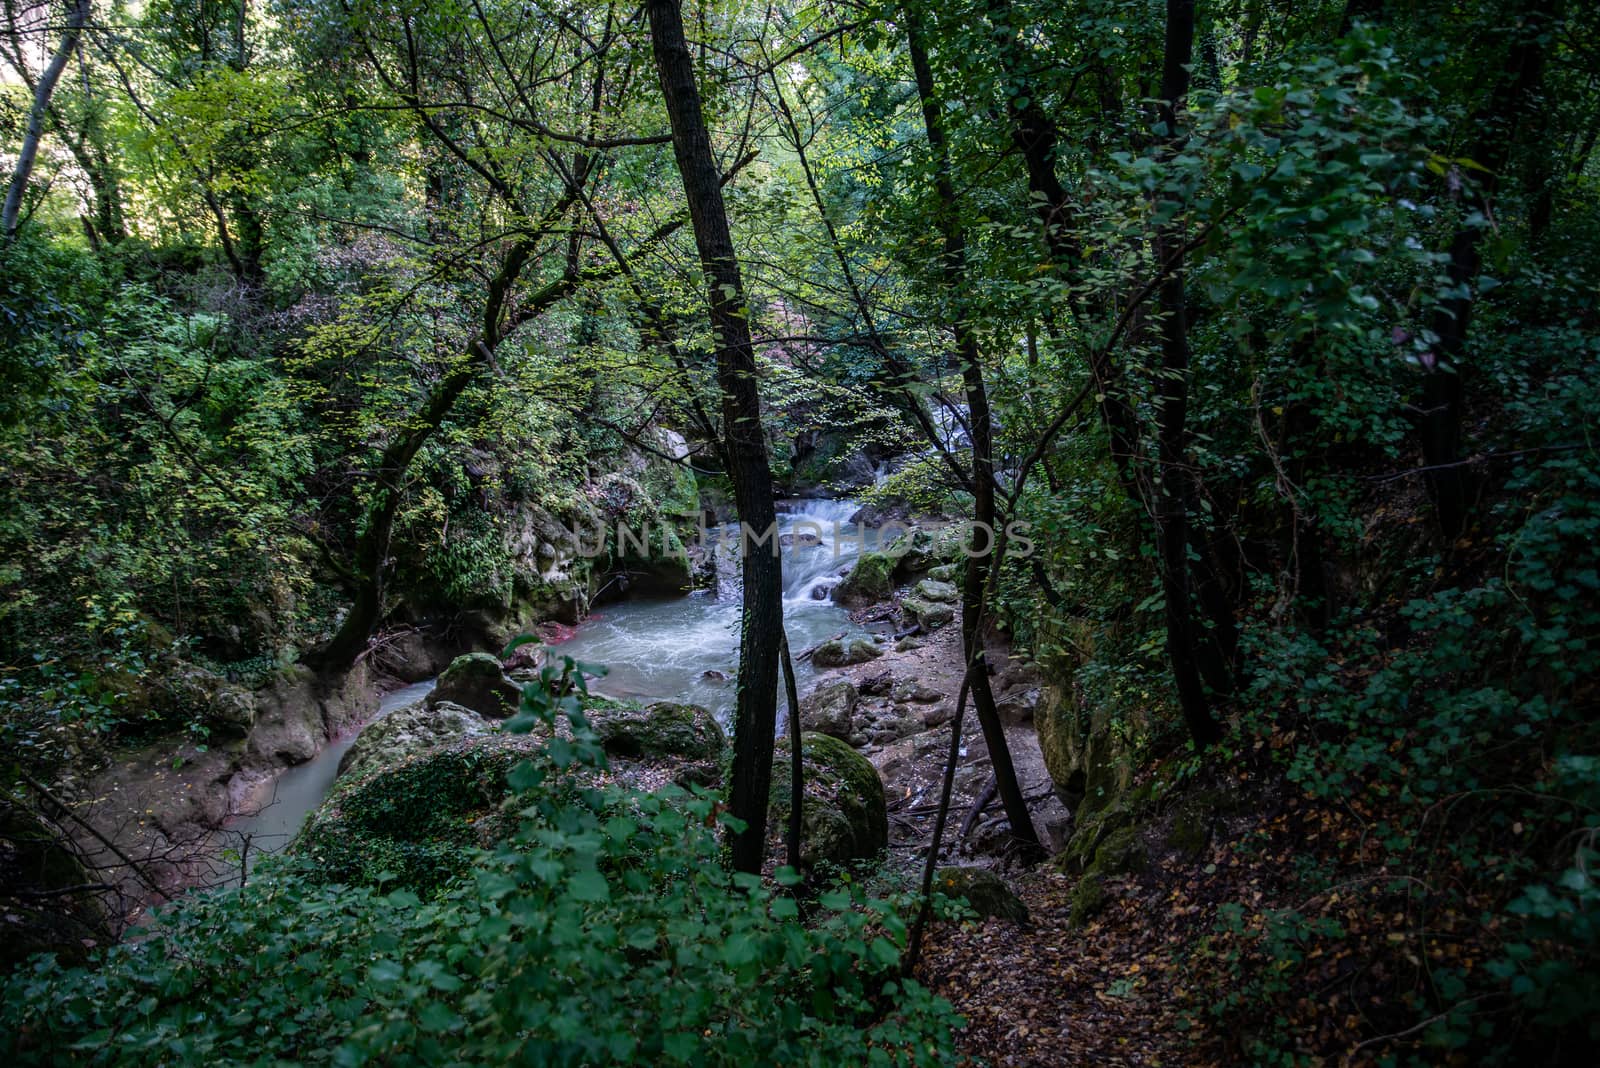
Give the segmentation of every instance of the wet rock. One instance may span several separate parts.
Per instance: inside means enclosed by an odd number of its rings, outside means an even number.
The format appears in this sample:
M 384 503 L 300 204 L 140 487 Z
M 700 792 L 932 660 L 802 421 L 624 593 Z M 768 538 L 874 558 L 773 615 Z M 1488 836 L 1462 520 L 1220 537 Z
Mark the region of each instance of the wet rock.
M 922 642 L 914 637 L 908 636 L 898 640 L 894 647 L 896 652 L 910 652 L 918 650 L 922 647 Z
M 940 726 L 953 720 L 955 711 L 953 702 L 944 702 L 923 709 L 920 714 L 920 720 L 924 727 L 928 728 Z
M 832 596 L 833 586 L 823 585 L 818 584 L 811 589 L 809 595 L 811 600 L 820 601 L 825 601 L 830 600 Z
M 822 543 L 820 536 L 816 533 L 811 531 L 798 531 L 779 535 L 780 546 L 787 548 L 805 549 L 819 547 Z
M 926 704 L 938 701 L 945 696 L 943 691 L 930 687 L 919 680 L 905 680 L 895 687 L 894 694 L 895 700 L 902 702 L 910 702 Z
M 953 584 L 929 578 L 918 582 L 914 588 L 914 596 L 924 600 L 939 603 L 955 603 L 959 598 L 959 593 Z
M 1029 916 L 1025 905 L 994 872 L 984 868 L 970 867 L 947 867 L 936 871 L 934 877 L 934 889 L 948 897 L 965 899 L 974 912 L 981 918 L 996 918 L 1019 924 L 1027 924 Z
M 435 748 L 490 734 L 494 729 L 486 719 L 472 709 L 447 701 L 432 703 L 421 700 L 394 711 L 367 726 L 340 763 L 339 776 L 363 777 L 388 767 L 397 765 Z
M 517 685 L 505 677 L 499 659 L 489 653 L 471 653 L 455 659 L 439 677 L 437 686 L 427 699 L 430 706 L 448 702 L 463 706 L 489 718 L 506 718 L 515 712 L 520 702 L 521 692 Z
M 710 681 L 728 681 L 729 676 L 726 672 L 715 669 L 709 669 L 701 673 L 701 678 Z
M 866 662 L 881 655 L 882 651 L 875 643 L 865 638 L 859 637 L 851 639 L 833 639 L 817 646 L 812 655 L 813 664 L 820 668 L 842 667 Z
M 841 681 L 819 684 L 801 703 L 801 722 L 804 729 L 843 739 L 849 738 L 854 732 L 854 715 L 858 700 L 857 688 L 848 681 Z
M 802 807 L 802 863 L 811 868 L 823 863 L 838 865 L 875 856 L 886 847 L 888 836 L 887 810 L 882 782 L 870 761 L 837 738 L 809 732 L 801 736 L 804 773 L 804 803 Z M 769 823 L 779 837 L 787 824 L 790 800 L 788 775 L 775 775 L 770 798 Z M 789 758 L 788 741 L 780 740 L 774 763 L 785 767 Z

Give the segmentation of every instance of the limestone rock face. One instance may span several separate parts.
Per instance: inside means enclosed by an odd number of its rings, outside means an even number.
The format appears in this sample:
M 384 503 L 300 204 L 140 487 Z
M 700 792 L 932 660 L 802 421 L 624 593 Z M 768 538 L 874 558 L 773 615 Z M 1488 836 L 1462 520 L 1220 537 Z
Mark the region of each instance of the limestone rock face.
M 640 759 L 659 759 L 673 757 L 694 761 L 718 759 L 727 745 L 721 728 L 708 710 L 697 705 L 658 701 L 640 709 L 620 705 L 591 707 L 588 711 L 589 721 L 607 753 L 616 757 Z
M 1034 723 L 1044 761 L 1059 794 L 1069 807 L 1081 814 L 1108 805 L 1127 791 L 1132 785 L 1133 759 L 1127 748 L 1129 732 L 1114 730 L 1105 715 L 1094 711 L 1081 717 L 1069 690 L 1060 685 L 1048 685 L 1042 688 L 1040 701 L 1034 712 Z
M 862 663 L 880 656 L 882 651 L 877 644 L 866 638 L 858 637 L 851 639 L 833 639 L 817 646 L 812 655 L 813 664 L 819 668 L 830 668 L 846 666 Z
M 470 653 L 455 659 L 439 677 L 437 687 L 426 700 L 432 707 L 446 702 L 463 706 L 489 718 L 502 719 L 511 716 L 519 706 L 521 693 L 516 684 L 506 678 L 498 658 L 489 653 Z
M 875 856 L 887 846 L 887 810 L 882 782 L 872 764 L 843 741 L 819 733 L 802 734 L 802 757 L 804 773 L 804 796 L 802 808 L 802 862 L 810 868 L 824 863 L 838 865 Z M 781 842 L 787 824 L 790 802 L 789 775 L 775 772 L 770 798 L 769 825 L 775 838 Z M 786 740 L 779 742 L 774 764 L 776 770 L 788 767 L 790 749 Z
M 847 740 L 854 731 L 854 715 L 859 696 L 854 685 L 845 679 L 818 685 L 801 703 L 801 723 L 805 729 Z
M 339 774 L 361 777 L 401 763 L 432 749 L 488 735 L 493 731 L 492 725 L 474 710 L 449 701 L 431 703 L 424 699 L 396 710 L 365 728 L 340 763 Z
M 363 665 L 350 670 L 331 690 L 306 666 L 298 665 L 282 670 L 270 685 L 256 693 L 254 715 L 246 746 L 247 762 L 261 767 L 288 766 L 305 762 L 320 752 L 330 734 L 371 717 L 377 706 L 371 689 L 369 675 Z
M 1019 924 L 1028 922 L 1029 915 L 1025 905 L 994 872 L 984 868 L 972 867 L 948 867 L 935 871 L 933 889 L 949 897 L 964 898 L 980 918 L 996 918 Z

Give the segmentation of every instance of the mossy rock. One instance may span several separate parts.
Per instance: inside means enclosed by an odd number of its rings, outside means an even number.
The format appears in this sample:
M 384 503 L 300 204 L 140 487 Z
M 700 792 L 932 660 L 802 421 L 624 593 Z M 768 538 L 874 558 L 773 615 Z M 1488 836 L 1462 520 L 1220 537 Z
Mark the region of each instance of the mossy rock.
M 946 867 L 935 872 L 933 886 L 936 891 L 952 898 L 963 898 L 980 918 L 996 918 L 1019 924 L 1026 924 L 1029 918 L 1028 909 L 1000 878 L 988 869 L 972 867 Z
M 872 763 L 842 740 L 809 731 L 801 736 L 804 783 L 801 848 L 802 862 L 809 867 L 844 864 L 877 856 L 887 845 L 887 807 L 882 783 Z M 773 783 L 769 797 L 769 832 L 780 842 L 785 833 L 790 809 L 789 746 L 786 739 L 779 742 L 774 760 Z
M 1070 684 L 1053 683 L 1044 687 L 1032 717 L 1045 764 L 1063 801 L 1078 815 L 1112 805 L 1131 789 L 1135 762 L 1127 732 L 1112 722 L 1109 713 L 1081 713 L 1072 697 Z
M 955 610 L 952 604 L 925 600 L 914 596 L 905 598 L 901 604 L 903 622 L 908 625 L 914 624 L 922 627 L 926 631 L 933 631 L 953 621 L 955 617 Z
M 312 871 L 327 882 L 404 886 L 422 892 L 432 891 L 469 869 L 473 849 L 490 846 L 512 828 L 501 808 L 512 792 L 507 780 L 508 771 L 528 755 L 524 739 L 436 749 L 359 778 L 344 777 L 292 845 L 292 854 L 308 862 Z
M 1198 856 L 1204 851 L 1210 836 L 1210 813 L 1197 803 L 1184 802 L 1170 816 L 1165 840 L 1168 848 L 1186 857 L 1193 858 Z
M 692 761 L 717 760 L 726 748 L 726 739 L 720 726 L 709 711 L 697 705 L 668 702 L 657 702 L 641 708 L 617 704 L 590 707 L 588 714 L 589 721 L 606 752 L 611 756 L 634 759 L 657 759 L 676 757 Z
M 884 552 L 895 560 L 895 576 L 905 579 L 924 573 L 936 566 L 956 563 L 963 558 L 963 550 L 966 540 L 966 530 L 959 524 L 930 529 L 916 527 L 890 541 L 884 548 Z
M 943 564 L 929 569 L 927 577 L 932 580 L 943 583 L 954 584 L 961 579 L 961 564 Z
M 404 762 L 429 750 L 488 735 L 494 730 L 490 722 L 473 710 L 447 700 L 435 703 L 419 700 L 367 725 L 340 763 L 339 774 L 361 777 Z
M 511 716 L 519 706 L 521 695 L 519 687 L 505 677 L 500 660 L 491 654 L 476 652 L 457 657 L 439 676 L 437 685 L 426 701 L 432 707 L 447 702 L 466 707 L 486 717 L 501 719 Z
M 812 663 L 819 668 L 830 668 L 846 666 L 862 663 L 882 655 L 882 649 L 874 642 L 862 636 L 850 639 L 832 639 L 817 646 L 812 655 Z
M 1073 833 L 1064 849 L 1051 862 L 1056 870 L 1068 874 L 1080 874 L 1090 869 L 1103 842 L 1118 832 L 1134 826 L 1134 812 L 1128 806 L 1119 803 L 1105 809 L 1078 814 Z
M 1121 827 L 1107 834 L 1097 847 L 1087 870 L 1088 875 L 1109 875 L 1137 873 L 1144 870 L 1148 861 L 1141 828 L 1135 825 Z
M 1106 904 L 1106 895 L 1102 878 L 1097 875 L 1085 875 L 1076 885 L 1070 899 L 1069 925 L 1080 928 L 1103 910 Z
M 850 607 L 858 607 L 885 600 L 890 596 L 893 588 L 893 577 L 896 561 L 885 553 L 877 552 L 867 552 L 858 557 L 850 571 L 833 589 L 833 598 L 836 603 Z

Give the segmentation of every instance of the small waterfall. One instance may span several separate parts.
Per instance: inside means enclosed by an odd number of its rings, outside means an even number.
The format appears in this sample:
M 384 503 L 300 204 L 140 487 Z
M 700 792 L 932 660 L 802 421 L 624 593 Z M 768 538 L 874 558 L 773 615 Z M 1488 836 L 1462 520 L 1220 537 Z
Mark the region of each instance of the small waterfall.
M 846 570 L 861 553 L 864 531 L 849 520 L 861 510 L 855 502 L 844 500 L 804 500 L 795 502 L 779 514 L 779 535 L 789 540 L 782 550 L 785 603 L 829 600 L 816 592 L 836 584 L 840 571 Z

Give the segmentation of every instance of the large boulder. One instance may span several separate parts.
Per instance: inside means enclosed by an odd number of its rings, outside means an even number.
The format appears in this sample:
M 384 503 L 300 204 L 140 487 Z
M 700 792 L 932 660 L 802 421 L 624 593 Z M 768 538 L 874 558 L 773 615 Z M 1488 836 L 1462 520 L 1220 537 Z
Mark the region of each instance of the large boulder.
M 848 574 L 833 589 L 833 599 L 836 603 L 853 608 L 860 607 L 887 599 L 892 591 L 896 561 L 893 557 L 881 552 L 867 552 L 858 557 Z
M 854 731 L 854 715 L 859 695 L 854 685 L 845 679 L 818 685 L 801 703 L 801 723 L 805 729 L 847 740 Z
M 870 761 L 841 740 L 811 731 L 802 735 L 802 758 L 804 781 L 801 848 L 802 862 L 805 866 L 838 865 L 874 857 L 887 846 L 887 808 L 882 782 Z M 776 839 L 783 839 L 790 809 L 789 744 L 786 739 L 778 743 L 769 808 L 769 827 Z
M 946 867 L 935 872 L 933 886 L 935 891 L 953 898 L 963 898 L 980 918 L 996 918 L 1019 924 L 1027 923 L 1029 916 L 1026 906 L 995 873 L 985 868 L 971 867 Z
M 433 749 L 485 736 L 494 731 L 492 725 L 474 710 L 448 701 L 430 703 L 424 698 L 394 711 L 365 727 L 340 763 L 339 774 L 360 777 L 400 763 Z
M 708 710 L 697 705 L 668 702 L 657 702 L 641 708 L 618 704 L 593 705 L 586 714 L 604 749 L 612 756 L 633 759 L 662 759 L 672 757 L 690 761 L 714 761 L 722 755 L 727 743 L 722 729 Z
M 882 655 L 882 649 L 874 642 L 864 637 L 858 637 L 849 639 L 834 639 L 824 642 L 816 647 L 812 655 L 812 663 L 819 668 L 831 668 L 847 666 L 863 663 Z
M 293 854 L 306 860 L 315 876 L 328 882 L 406 887 L 426 895 L 470 869 L 475 848 L 488 848 L 514 828 L 516 815 L 503 804 L 513 793 L 507 778 L 509 771 L 529 755 L 529 738 L 500 735 L 456 745 L 442 745 L 356 775 L 343 776 L 291 846 Z
M 438 678 L 437 686 L 426 700 L 432 706 L 449 703 L 465 707 L 489 718 L 502 719 L 512 715 L 519 706 L 521 694 L 519 687 L 505 676 L 499 659 L 491 654 L 478 652 L 457 657 Z

